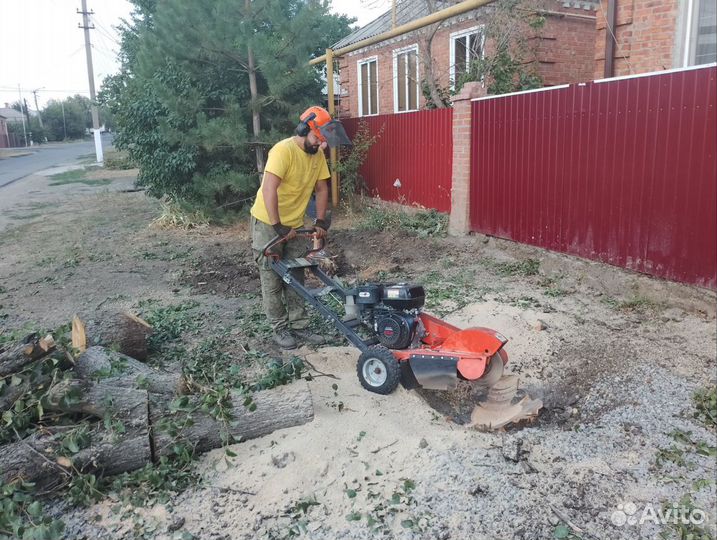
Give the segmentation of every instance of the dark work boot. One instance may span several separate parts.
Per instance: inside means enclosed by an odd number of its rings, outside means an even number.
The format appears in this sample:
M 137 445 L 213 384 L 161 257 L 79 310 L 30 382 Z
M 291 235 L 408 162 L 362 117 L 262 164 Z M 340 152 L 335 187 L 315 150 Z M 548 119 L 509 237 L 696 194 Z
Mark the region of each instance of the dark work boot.
M 296 340 L 292 334 L 286 328 L 281 330 L 274 331 L 273 338 L 274 342 L 278 345 L 283 349 L 294 349 L 298 346 Z
M 294 329 L 292 331 L 295 337 L 303 341 L 308 344 L 313 345 L 323 345 L 326 341 L 325 337 L 315 333 L 308 329 Z

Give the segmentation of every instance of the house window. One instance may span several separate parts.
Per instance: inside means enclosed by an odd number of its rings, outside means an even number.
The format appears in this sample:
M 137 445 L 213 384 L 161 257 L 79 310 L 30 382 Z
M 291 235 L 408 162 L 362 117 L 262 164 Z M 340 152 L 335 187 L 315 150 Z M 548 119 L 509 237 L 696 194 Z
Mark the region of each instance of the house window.
M 359 116 L 378 115 L 378 92 L 377 69 L 377 58 L 372 58 L 358 62 L 359 107 Z
M 483 27 L 474 27 L 469 29 L 451 34 L 450 39 L 450 70 L 452 85 L 463 74 L 467 73 L 471 68 L 474 61 L 484 56 L 484 36 Z
M 418 49 L 416 45 L 412 47 L 394 51 L 393 55 L 394 59 L 394 108 L 395 112 L 402 112 L 418 110 L 419 81 L 418 72 Z
M 693 14 L 692 25 L 688 43 L 689 49 L 689 65 L 697 65 L 711 63 L 717 61 L 717 3 L 713 0 L 696 0 L 693 6 Z

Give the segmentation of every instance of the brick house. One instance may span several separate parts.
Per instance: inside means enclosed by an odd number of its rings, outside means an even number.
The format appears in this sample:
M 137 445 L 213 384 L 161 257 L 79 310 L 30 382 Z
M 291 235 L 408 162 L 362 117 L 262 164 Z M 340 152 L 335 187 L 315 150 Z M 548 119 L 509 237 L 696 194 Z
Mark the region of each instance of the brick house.
M 352 117 L 405 112 L 426 108 L 426 101 L 420 85 L 424 77 L 421 61 L 423 30 L 418 30 L 344 55 L 338 59 L 340 84 L 337 109 L 340 117 Z M 544 25 L 536 30 L 526 25 L 521 29 L 534 57 L 522 59 L 531 64 L 546 86 L 591 80 L 594 68 L 596 12 L 599 0 L 543 0 L 540 11 L 545 18 Z M 475 59 L 492 51 L 494 46 L 485 36 L 485 25 L 491 6 L 486 6 L 442 22 L 431 42 L 430 54 L 434 79 L 439 87 L 450 90 L 458 76 L 469 69 Z M 336 43 L 333 48 L 338 49 L 390 30 L 392 26 L 392 13 L 389 11 Z M 397 10 L 396 25 L 401 25 L 429 14 L 426 0 L 403 0 Z M 436 1 L 436 9 L 442 9 L 457 2 Z
M 616 3 L 615 25 L 613 33 L 616 40 L 613 75 L 620 76 L 717 62 L 717 2 L 713 0 L 609 0 Z M 607 26 L 609 2 L 605 0 L 598 8 L 596 23 L 595 67 L 594 78 L 604 77 Z

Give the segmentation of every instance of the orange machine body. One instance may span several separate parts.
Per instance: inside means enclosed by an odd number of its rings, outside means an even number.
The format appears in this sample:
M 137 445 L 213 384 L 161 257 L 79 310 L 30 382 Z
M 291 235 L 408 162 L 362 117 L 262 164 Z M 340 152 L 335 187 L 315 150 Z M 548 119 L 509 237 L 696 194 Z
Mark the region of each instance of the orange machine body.
M 419 317 L 425 329 L 425 334 L 419 347 L 391 351 L 399 362 L 406 362 L 415 354 L 434 354 L 438 356 L 448 356 L 458 358 L 457 369 L 461 377 L 467 380 L 475 380 L 480 378 L 484 373 L 489 361 L 494 355 L 498 354 L 505 365 L 508 361 L 508 354 L 502 349 L 508 340 L 499 333 L 487 328 L 478 327 L 465 329 L 461 329 L 426 313 L 420 313 Z

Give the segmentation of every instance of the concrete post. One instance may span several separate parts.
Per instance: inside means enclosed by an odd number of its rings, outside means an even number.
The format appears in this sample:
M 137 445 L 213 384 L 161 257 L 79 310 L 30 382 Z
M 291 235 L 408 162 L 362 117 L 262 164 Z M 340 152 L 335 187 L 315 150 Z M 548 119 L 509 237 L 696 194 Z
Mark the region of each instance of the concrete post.
M 452 100 L 453 108 L 452 128 L 453 136 L 451 211 L 449 219 L 449 234 L 456 236 L 467 235 L 470 231 L 470 183 L 472 108 L 470 100 L 486 95 L 486 91 L 481 82 L 468 82 Z

